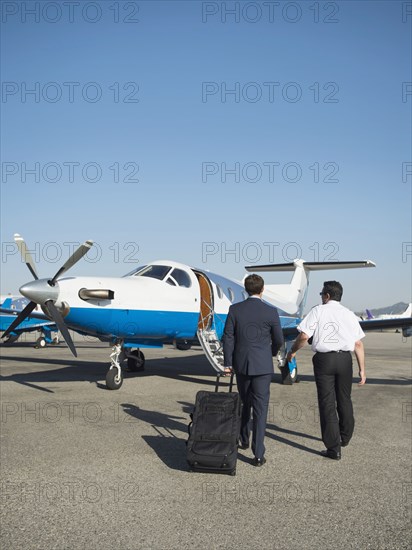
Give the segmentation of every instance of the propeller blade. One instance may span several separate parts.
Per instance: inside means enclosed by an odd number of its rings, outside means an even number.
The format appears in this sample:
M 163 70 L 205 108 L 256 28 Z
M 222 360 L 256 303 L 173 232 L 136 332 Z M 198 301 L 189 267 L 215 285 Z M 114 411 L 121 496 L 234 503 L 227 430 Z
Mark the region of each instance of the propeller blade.
M 35 265 L 24 240 L 17 232 L 14 236 L 14 239 L 19 250 L 22 258 L 25 263 L 33 276 L 37 281 L 38 277 L 36 270 Z
M 50 283 L 52 287 L 59 277 L 60 277 L 68 270 L 72 267 L 89 251 L 93 244 L 93 241 L 88 240 L 79 247 L 65 263 L 58 271 L 51 280 Z
M 45 305 L 53 320 L 56 325 L 61 333 L 66 343 L 74 356 L 77 357 L 77 353 L 71 337 L 69 333 L 68 329 L 64 322 L 62 315 L 51 300 L 45 301 Z
M 31 301 L 19 314 L 16 318 L 4 333 L 3 332 L 2 338 L 7 337 L 20 323 L 26 319 L 35 308 L 37 305 L 35 302 Z

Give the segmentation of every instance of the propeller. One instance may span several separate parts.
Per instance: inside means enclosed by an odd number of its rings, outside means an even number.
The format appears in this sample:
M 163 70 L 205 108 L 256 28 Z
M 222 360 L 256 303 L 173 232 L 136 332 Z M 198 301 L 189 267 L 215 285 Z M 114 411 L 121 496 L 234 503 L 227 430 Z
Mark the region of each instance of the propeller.
M 77 353 L 73 342 L 69 332 L 61 314 L 54 304 L 52 300 L 48 300 L 45 305 L 53 320 L 57 326 L 69 348 L 74 356 L 77 357 Z
M 93 241 L 87 240 L 84 244 L 80 245 L 80 246 L 57 272 L 54 276 L 50 281 L 50 285 L 53 287 L 58 278 L 59 278 L 67 271 L 77 263 L 90 249 L 93 245 Z
M 24 240 L 17 232 L 14 236 L 14 239 L 19 250 L 22 258 L 25 263 L 36 281 L 38 278 L 34 262 L 27 248 L 26 244 Z
M 29 316 L 32 311 L 34 310 L 37 305 L 35 302 L 30 302 L 19 314 L 16 318 L 4 333 L 3 332 L 2 338 L 4 338 L 8 336 L 25 318 Z
M 26 319 L 35 308 L 39 304 L 44 306 L 47 312 L 57 326 L 73 355 L 77 358 L 77 353 L 71 337 L 62 315 L 55 305 L 59 293 L 56 284 L 59 278 L 79 261 L 88 251 L 93 246 L 93 241 L 89 240 L 85 241 L 68 259 L 50 280 L 44 279 L 39 279 L 37 273 L 35 265 L 24 240 L 19 234 L 15 234 L 14 239 L 24 262 L 25 262 L 35 281 L 28 283 L 20 288 L 20 292 L 27 297 L 31 299 L 29 303 L 19 314 L 3 335 L 3 338 L 7 336 L 22 322 Z

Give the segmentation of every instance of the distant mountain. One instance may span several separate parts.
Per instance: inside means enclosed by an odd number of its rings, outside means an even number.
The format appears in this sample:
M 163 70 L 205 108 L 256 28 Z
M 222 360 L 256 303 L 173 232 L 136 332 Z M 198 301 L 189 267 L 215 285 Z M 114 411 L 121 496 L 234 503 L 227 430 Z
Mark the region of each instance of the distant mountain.
M 390 306 L 379 308 L 372 309 L 368 308 L 371 312 L 373 316 L 378 316 L 384 314 L 393 314 L 395 315 L 403 313 L 407 308 L 409 304 L 404 302 L 400 302 Z M 357 315 L 361 315 L 363 316 L 365 315 L 365 311 L 357 313 Z

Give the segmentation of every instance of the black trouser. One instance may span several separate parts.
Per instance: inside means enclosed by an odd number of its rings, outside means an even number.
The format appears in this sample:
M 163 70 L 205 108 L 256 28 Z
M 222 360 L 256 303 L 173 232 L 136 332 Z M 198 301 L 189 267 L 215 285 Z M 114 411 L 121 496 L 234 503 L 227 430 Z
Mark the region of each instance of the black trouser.
M 328 353 L 316 353 L 313 357 L 314 372 L 317 389 L 322 437 L 326 448 L 336 451 L 340 451 L 340 441 L 347 442 L 351 439 L 354 428 L 354 419 L 351 399 L 352 377 L 352 357 L 350 352 L 332 352 Z
M 257 458 L 262 458 L 265 453 L 264 438 L 265 434 L 270 394 L 270 386 L 272 378 L 272 374 L 259 375 L 253 376 L 237 374 L 237 385 L 243 405 L 242 412 L 240 439 L 242 444 L 249 444 L 250 430 L 249 423 L 252 411 L 253 409 L 252 446 L 251 444 L 252 451 Z

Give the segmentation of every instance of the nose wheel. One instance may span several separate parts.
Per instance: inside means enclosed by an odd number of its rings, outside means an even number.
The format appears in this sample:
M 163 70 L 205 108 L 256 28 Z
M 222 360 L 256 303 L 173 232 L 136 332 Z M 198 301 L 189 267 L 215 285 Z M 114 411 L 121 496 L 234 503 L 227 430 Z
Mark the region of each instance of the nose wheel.
M 144 354 L 138 349 L 131 352 L 125 351 L 122 347 L 122 342 L 118 342 L 112 349 L 112 354 L 110 355 L 111 363 L 110 367 L 106 375 L 106 385 L 109 390 L 117 390 L 122 386 L 123 380 L 123 376 L 121 364 L 127 356 L 127 367 L 129 372 L 139 372 L 144 370 L 145 360 Z
M 107 388 L 111 390 L 115 390 L 119 389 L 122 385 L 123 381 L 123 375 L 121 369 L 116 367 L 111 367 L 107 373 L 106 378 L 106 384 Z
M 124 353 L 121 343 L 117 343 L 112 349 L 112 353 L 110 356 L 111 364 L 109 369 L 106 375 L 106 385 L 108 389 L 112 390 L 116 390 L 120 388 L 123 382 L 123 376 L 121 367 L 121 363 L 124 358 Z

